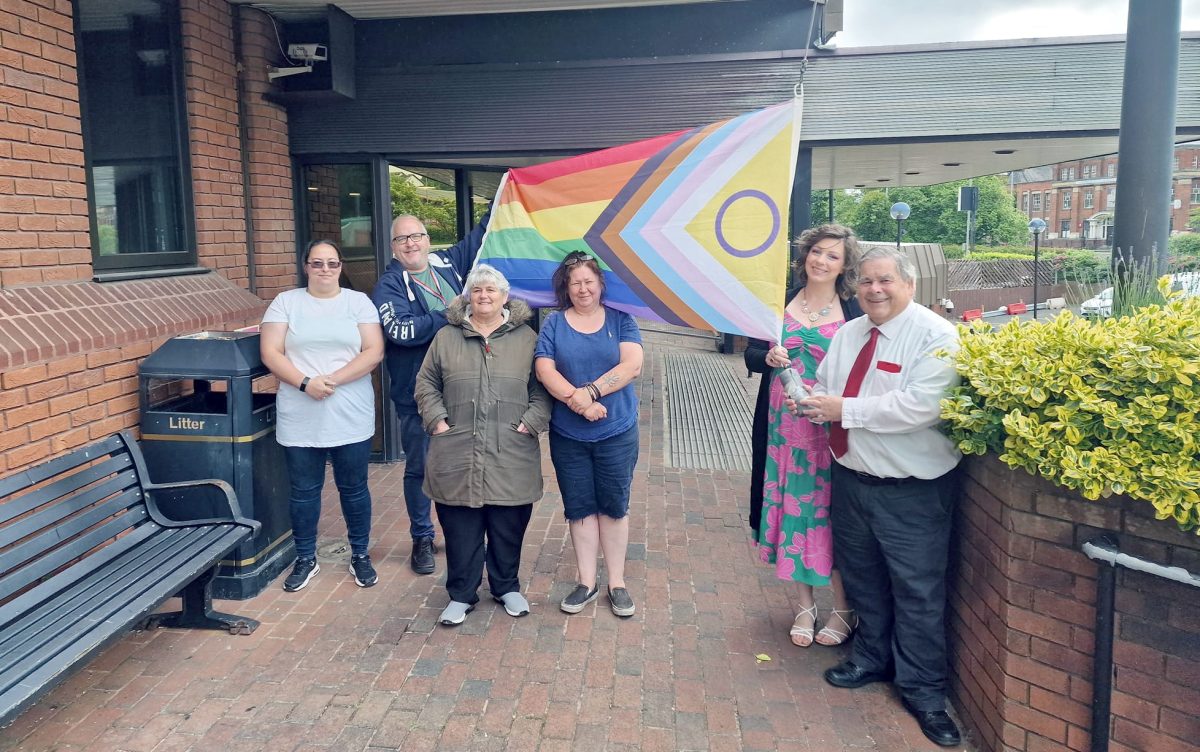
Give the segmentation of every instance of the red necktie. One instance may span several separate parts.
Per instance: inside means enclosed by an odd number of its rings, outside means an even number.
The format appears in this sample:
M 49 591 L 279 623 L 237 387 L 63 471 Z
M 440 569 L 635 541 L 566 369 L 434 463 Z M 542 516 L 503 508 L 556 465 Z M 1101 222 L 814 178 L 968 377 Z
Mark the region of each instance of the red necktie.
M 869 334 L 869 338 L 860 351 L 850 371 L 842 397 L 854 397 L 858 395 L 875 354 L 879 332 L 879 328 L 871 327 Z M 845 455 L 848 450 L 848 432 L 839 421 L 831 423 L 829 444 L 833 455 L 839 458 Z

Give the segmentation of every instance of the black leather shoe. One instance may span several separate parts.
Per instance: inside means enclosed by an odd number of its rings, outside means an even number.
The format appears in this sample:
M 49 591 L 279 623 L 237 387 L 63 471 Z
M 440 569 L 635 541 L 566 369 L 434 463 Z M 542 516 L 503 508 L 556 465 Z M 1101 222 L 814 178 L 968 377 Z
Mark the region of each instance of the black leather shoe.
M 421 538 L 414 540 L 410 562 L 410 566 L 415 573 L 423 575 L 431 574 L 437 569 L 434 556 L 435 548 L 432 538 Z
M 885 682 L 891 680 L 891 676 L 883 672 L 877 672 L 867 671 L 851 661 L 846 661 L 825 671 L 824 678 L 831 685 L 843 688 L 858 688 L 874 682 Z
M 916 719 L 923 734 L 931 741 L 940 746 L 947 747 L 954 747 L 961 745 L 961 736 L 957 726 L 945 710 L 917 710 L 905 702 L 905 707 Z

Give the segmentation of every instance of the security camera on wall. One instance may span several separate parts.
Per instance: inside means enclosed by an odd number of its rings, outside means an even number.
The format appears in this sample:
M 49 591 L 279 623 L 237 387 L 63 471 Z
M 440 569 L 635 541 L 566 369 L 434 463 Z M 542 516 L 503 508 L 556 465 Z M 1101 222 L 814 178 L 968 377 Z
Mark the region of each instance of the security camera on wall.
M 326 6 L 325 17 L 284 24 L 281 35 L 287 41 L 283 45 L 286 57 L 282 65 L 291 67 L 270 70 L 269 76 L 273 81 L 278 78 L 276 94 L 290 101 L 306 101 L 353 99 L 355 95 L 355 19 L 331 3 Z
M 301 62 L 303 65 L 294 65 L 290 67 L 272 67 L 268 69 L 268 80 L 304 73 L 312 72 L 314 62 L 328 61 L 328 49 L 326 45 L 314 43 L 299 43 L 297 44 L 289 44 L 287 51 L 289 62 Z
M 313 43 L 311 44 L 290 44 L 288 47 L 288 57 L 307 63 L 328 61 L 328 49 L 326 45 Z

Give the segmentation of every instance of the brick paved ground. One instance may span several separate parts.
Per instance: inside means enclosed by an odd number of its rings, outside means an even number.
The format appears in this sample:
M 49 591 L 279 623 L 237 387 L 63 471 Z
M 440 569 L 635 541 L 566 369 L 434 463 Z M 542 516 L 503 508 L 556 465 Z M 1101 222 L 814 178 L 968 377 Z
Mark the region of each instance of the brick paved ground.
M 220 605 L 263 621 L 253 636 L 162 630 L 129 634 L 0 733 L 0 750 L 127 750 L 135 752 L 178 750 L 560 750 L 931 750 L 890 687 L 877 685 L 850 692 L 825 685 L 820 673 L 841 659 L 838 648 L 795 649 L 788 640 L 794 598 L 750 553 L 744 519 L 746 475 L 664 467 L 661 353 L 668 347 L 697 347 L 702 341 L 651 334 L 642 386 L 642 453 L 634 483 L 628 580 L 639 609 L 635 617 L 622 621 L 610 613 L 603 597 L 576 617 L 560 613 L 556 603 L 572 587 L 573 553 L 546 453 L 547 494 L 537 507 L 525 540 L 522 573 L 533 612 L 514 620 L 488 598 L 457 630 L 437 626 L 434 620 L 447 601 L 440 554 L 438 575 L 418 578 L 408 569 L 409 543 L 401 489 L 402 465 L 372 467 L 375 508 L 373 556 L 381 575 L 379 586 L 356 588 L 336 550 L 344 530 L 336 503 L 328 496 L 322 523 L 322 571 L 304 591 L 286 594 L 276 584 L 253 600 Z M 739 357 L 729 357 L 730 369 L 744 377 Z M 749 394 L 757 382 L 741 379 Z

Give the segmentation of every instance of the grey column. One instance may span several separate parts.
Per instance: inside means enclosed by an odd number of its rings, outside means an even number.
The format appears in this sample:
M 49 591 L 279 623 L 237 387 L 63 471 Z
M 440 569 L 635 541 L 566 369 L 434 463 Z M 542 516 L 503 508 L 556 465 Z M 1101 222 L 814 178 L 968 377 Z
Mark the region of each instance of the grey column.
M 789 239 L 793 239 L 802 232 L 812 226 L 811 203 L 812 181 L 812 149 L 807 147 L 801 147 L 798 152 L 795 175 L 792 188 Z
M 1180 40 L 1181 0 L 1130 0 L 1129 6 L 1119 142 L 1118 198 L 1114 222 L 1114 269 L 1122 256 L 1128 265 L 1151 265 L 1157 274 L 1161 272 L 1169 232 Z

